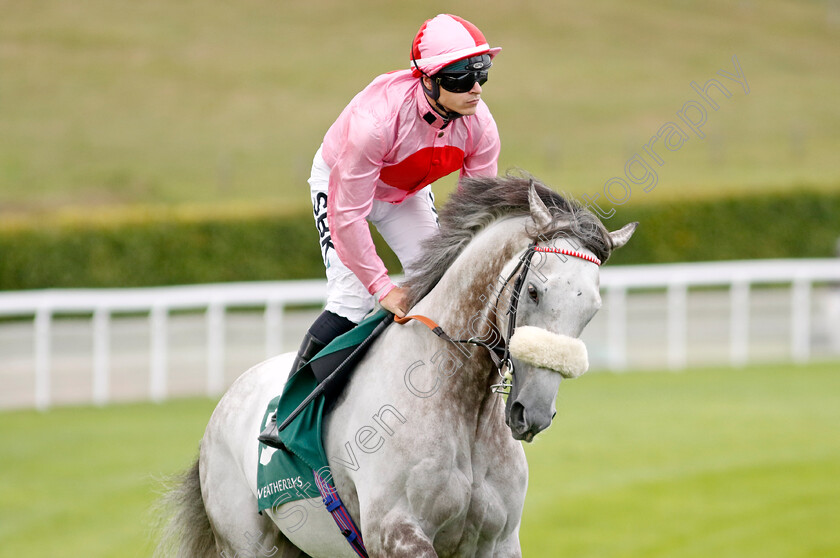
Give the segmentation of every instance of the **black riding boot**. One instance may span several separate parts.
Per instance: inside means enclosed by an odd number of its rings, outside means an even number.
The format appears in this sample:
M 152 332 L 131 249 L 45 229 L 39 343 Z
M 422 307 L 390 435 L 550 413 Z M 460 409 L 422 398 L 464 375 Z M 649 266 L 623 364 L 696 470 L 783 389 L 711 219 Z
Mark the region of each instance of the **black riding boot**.
M 335 338 L 353 328 L 356 324 L 345 318 L 325 310 L 316 320 L 305 335 L 291 369 L 290 377 Z M 279 439 L 276 411 L 271 417 L 265 429 L 258 437 L 259 441 L 269 446 L 282 449 L 282 444 Z
M 292 366 L 290 375 L 294 374 L 299 369 L 310 360 L 328 344 L 328 342 L 322 342 L 314 337 L 309 331 L 305 335 Z

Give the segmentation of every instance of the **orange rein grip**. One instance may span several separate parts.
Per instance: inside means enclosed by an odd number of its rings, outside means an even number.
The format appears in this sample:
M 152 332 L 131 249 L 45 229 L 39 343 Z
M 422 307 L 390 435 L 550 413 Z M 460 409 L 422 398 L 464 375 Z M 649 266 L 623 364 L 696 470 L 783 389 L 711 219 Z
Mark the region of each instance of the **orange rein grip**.
M 409 315 L 402 318 L 395 316 L 394 321 L 399 324 L 403 324 L 407 323 L 412 320 L 418 321 L 422 323 L 427 327 L 432 330 L 439 328 L 438 324 L 429 318 L 425 316 L 419 315 Z

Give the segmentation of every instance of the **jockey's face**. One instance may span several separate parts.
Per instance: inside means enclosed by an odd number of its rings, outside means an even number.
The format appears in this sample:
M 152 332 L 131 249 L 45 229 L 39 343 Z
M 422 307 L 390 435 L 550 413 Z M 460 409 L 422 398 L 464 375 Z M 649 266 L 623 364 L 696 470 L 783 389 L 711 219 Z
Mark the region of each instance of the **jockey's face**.
M 466 116 L 475 114 L 479 101 L 482 89 L 478 82 L 475 82 L 469 91 L 461 93 L 455 93 L 440 87 L 440 94 L 438 103 L 448 110 Z M 430 78 L 424 76 L 423 79 L 427 88 L 431 89 L 431 82 Z

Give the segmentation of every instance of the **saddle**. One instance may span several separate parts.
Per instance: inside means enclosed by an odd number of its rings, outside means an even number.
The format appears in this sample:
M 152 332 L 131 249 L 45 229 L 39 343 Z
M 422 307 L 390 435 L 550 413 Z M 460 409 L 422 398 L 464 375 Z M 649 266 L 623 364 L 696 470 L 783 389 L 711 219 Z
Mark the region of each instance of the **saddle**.
M 260 437 L 257 479 L 258 505 L 259 511 L 297 500 L 320 497 L 354 552 L 361 557 L 367 556 L 360 532 L 344 507 L 332 482 L 322 436 L 322 418 L 336 400 L 352 371 L 376 339 L 393 321 L 393 314 L 383 310 L 371 315 L 350 331 L 336 338 L 290 376 L 281 395 L 272 399 L 265 412 L 263 424 L 274 422 L 275 428 L 267 445 L 264 439 L 265 431 Z M 324 378 L 319 384 L 318 377 Z
M 276 411 L 270 419 L 267 427 L 259 437 L 260 442 L 277 449 L 288 449 L 280 433 L 295 422 L 298 416 L 306 410 L 314 406 L 319 417 L 329 412 L 332 408 L 347 382 L 354 367 L 366 353 L 372 343 L 393 320 L 394 315 L 384 310 L 380 310 L 368 317 L 348 332 L 337 337 L 291 375 L 288 380 L 277 404 Z
M 369 316 L 348 332 L 338 336 L 301 367 L 294 375 L 307 368 L 320 383 L 318 387 L 322 390 L 329 411 L 332 405 L 343 390 L 354 368 L 366 353 L 374 341 L 394 319 L 394 315 L 384 310 L 379 310 Z

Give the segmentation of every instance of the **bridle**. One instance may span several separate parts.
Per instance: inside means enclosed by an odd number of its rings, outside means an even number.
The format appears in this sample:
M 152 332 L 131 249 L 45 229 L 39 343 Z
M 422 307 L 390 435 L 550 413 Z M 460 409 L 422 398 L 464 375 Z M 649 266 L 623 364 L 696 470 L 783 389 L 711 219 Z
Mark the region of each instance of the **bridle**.
M 440 338 L 453 343 L 470 344 L 485 347 L 501 379 L 499 383 L 490 386 L 494 393 L 506 395 L 510 394 L 515 369 L 510 353 L 509 343 L 516 326 L 519 298 L 535 252 L 551 253 L 579 258 L 601 266 L 601 260 L 593 256 L 574 250 L 552 247 L 538 246 L 536 242 L 532 242 L 520 258 L 517 264 L 504 281 L 494 304 L 493 314 L 497 315 L 498 305 L 502 295 L 513 279 L 513 284 L 506 313 L 507 317 L 506 335 L 501 337 L 495 324 L 490 325 L 494 331 L 495 342 L 491 344 L 474 337 L 467 339 L 453 339 L 437 324 L 426 316 L 414 315 L 394 319 L 395 323 L 403 324 L 416 319 L 425 325 Z

